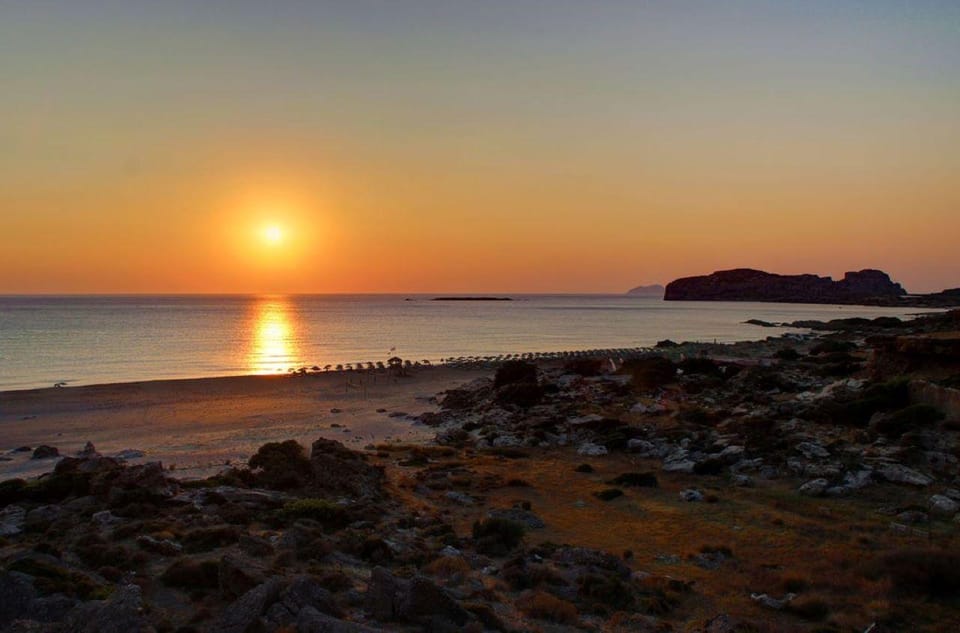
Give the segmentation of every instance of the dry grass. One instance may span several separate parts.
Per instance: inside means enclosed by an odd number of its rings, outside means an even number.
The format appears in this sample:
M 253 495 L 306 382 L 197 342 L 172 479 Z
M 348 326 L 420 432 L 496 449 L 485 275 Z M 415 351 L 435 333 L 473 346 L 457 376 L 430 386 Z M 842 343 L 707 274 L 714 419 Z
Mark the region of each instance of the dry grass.
M 815 499 L 798 496 L 794 481 L 761 482 L 755 489 L 739 489 L 691 475 L 657 473 L 661 487 L 628 491 L 612 505 L 591 495 L 622 472 L 656 470 L 659 464 L 627 455 L 611 455 L 593 461 L 594 473 L 574 472 L 582 460 L 571 451 L 530 449 L 530 460 L 504 460 L 485 453 L 460 456 L 478 476 L 497 476 L 505 480 L 520 478 L 531 486 L 489 490 L 487 506 L 507 507 L 521 500 L 530 502 L 548 527 L 526 533 L 529 546 L 548 541 L 590 547 L 614 553 L 634 552 L 628 564 L 635 569 L 694 583 L 695 588 L 667 618 L 675 624 L 695 625 L 723 612 L 752 621 L 771 621 L 784 630 L 841 624 L 841 630 L 864 630 L 870 623 L 890 616 L 892 603 L 908 613 L 925 611 L 930 620 L 956 618 L 956 607 L 941 602 L 924 604 L 920 597 L 894 595 L 890 576 L 864 574 L 862 561 L 876 560 L 899 549 L 926 547 L 928 539 L 890 532 L 888 517 L 876 512 L 877 507 L 901 505 L 916 492 L 893 486 L 876 486 L 847 499 Z M 721 544 L 736 553 L 736 563 L 719 570 L 700 569 L 685 558 L 685 553 L 698 551 L 703 544 Z M 750 592 L 761 592 L 782 595 L 790 590 L 801 595 L 804 615 L 764 610 L 750 600 Z M 450 520 L 459 535 L 470 535 L 473 523 L 483 516 L 484 508 L 450 508 Z M 693 485 L 709 492 L 721 491 L 719 504 L 679 502 L 678 492 Z M 954 526 L 943 525 L 931 537 L 945 548 L 956 545 Z M 407 488 L 405 495 L 418 506 L 424 502 Z M 830 612 L 820 621 L 825 606 L 815 604 L 819 598 Z
M 529 617 L 564 624 L 576 624 L 580 618 L 575 605 L 543 591 L 533 591 L 524 594 L 517 600 L 516 605 L 519 611 Z
M 431 575 L 443 578 L 450 578 L 457 575 L 463 575 L 469 573 L 471 568 L 465 559 L 459 556 L 442 556 L 432 561 L 423 567 L 423 571 Z

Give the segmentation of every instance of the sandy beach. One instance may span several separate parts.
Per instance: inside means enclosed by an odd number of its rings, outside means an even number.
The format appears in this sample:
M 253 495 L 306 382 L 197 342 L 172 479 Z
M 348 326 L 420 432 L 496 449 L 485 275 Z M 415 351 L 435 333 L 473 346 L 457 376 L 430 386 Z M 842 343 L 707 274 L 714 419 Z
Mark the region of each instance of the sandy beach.
M 353 448 L 394 440 L 417 442 L 433 438 L 434 430 L 399 413 L 414 416 L 437 407 L 431 399 L 438 393 L 490 372 L 488 370 L 441 367 L 422 369 L 400 378 L 383 374 L 367 375 L 361 384 L 355 373 L 333 372 L 296 376 L 255 376 L 153 381 L 0 392 L 0 457 L 0 479 L 38 475 L 53 469 L 56 459 L 31 459 L 31 452 L 12 452 L 18 447 L 44 444 L 57 447 L 62 455 L 73 455 L 89 441 L 108 456 L 129 449 L 145 452 L 144 458 L 129 460 L 133 463 L 159 460 L 181 477 L 207 476 L 228 463 L 247 459 L 262 443 L 293 438 L 307 445 L 319 436 L 336 439 Z

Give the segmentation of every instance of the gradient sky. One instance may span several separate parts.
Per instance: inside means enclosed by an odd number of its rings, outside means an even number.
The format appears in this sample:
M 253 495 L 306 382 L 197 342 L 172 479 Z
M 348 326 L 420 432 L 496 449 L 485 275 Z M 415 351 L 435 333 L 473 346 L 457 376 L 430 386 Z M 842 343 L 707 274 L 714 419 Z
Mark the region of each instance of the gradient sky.
M 848 270 L 878 266 L 915 292 L 960 285 L 960 3 L 923 1 L 671 2 L 553 0 L 164 1 L 0 0 L 0 292 L 605 292 L 733 267 L 839 275 Z M 271 223 L 284 229 L 284 241 L 270 246 L 261 233 Z

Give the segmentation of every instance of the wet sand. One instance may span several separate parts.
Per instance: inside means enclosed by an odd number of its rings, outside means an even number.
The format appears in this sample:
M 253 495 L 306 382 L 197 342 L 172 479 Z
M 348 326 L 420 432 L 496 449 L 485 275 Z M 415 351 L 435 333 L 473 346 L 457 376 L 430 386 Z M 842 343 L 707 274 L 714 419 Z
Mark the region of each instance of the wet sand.
M 106 456 L 128 449 L 145 451 L 145 457 L 131 462 L 160 460 L 184 477 L 207 476 L 231 461 L 246 460 L 263 443 L 293 438 L 307 446 L 320 436 L 335 439 L 354 449 L 373 443 L 401 440 L 406 442 L 431 440 L 435 430 L 406 417 L 389 417 L 391 411 L 417 415 L 437 408 L 430 398 L 445 390 L 489 373 L 489 370 L 439 367 L 419 370 L 404 378 L 381 374 L 365 376 L 362 386 L 356 373 L 335 372 L 298 376 L 254 376 L 155 381 L 0 392 L 0 479 L 38 475 L 53 469 L 56 459 L 33 460 L 30 453 L 12 453 L 18 447 L 45 444 L 57 447 L 62 455 L 73 455 L 89 440 Z

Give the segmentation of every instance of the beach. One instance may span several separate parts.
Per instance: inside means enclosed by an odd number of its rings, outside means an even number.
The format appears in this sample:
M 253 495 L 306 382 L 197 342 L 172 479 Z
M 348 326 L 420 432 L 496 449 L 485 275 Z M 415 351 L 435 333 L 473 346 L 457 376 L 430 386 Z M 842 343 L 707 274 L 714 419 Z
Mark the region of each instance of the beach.
M 20 446 L 54 445 L 63 456 L 78 453 L 89 440 L 105 455 L 127 450 L 143 451 L 144 456 L 131 462 L 160 461 L 180 477 L 208 476 L 231 462 L 244 461 L 263 443 L 293 438 L 307 445 L 320 436 L 336 439 L 353 448 L 390 441 L 421 442 L 433 437 L 433 430 L 400 413 L 415 415 L 436 409 L 435 395 L 491 371 L 465 368 L 437 367 L 409 371 L 403 378 L 381 373 L 326 372 L 301 376 L 251 376 L 153 381 L 0 392 L 0 454 L 11 461 L 0 461 L 0 478 L 35 476 L 53 469 L 55 459 L 33 460 L 30 452 L 10 453 Z

